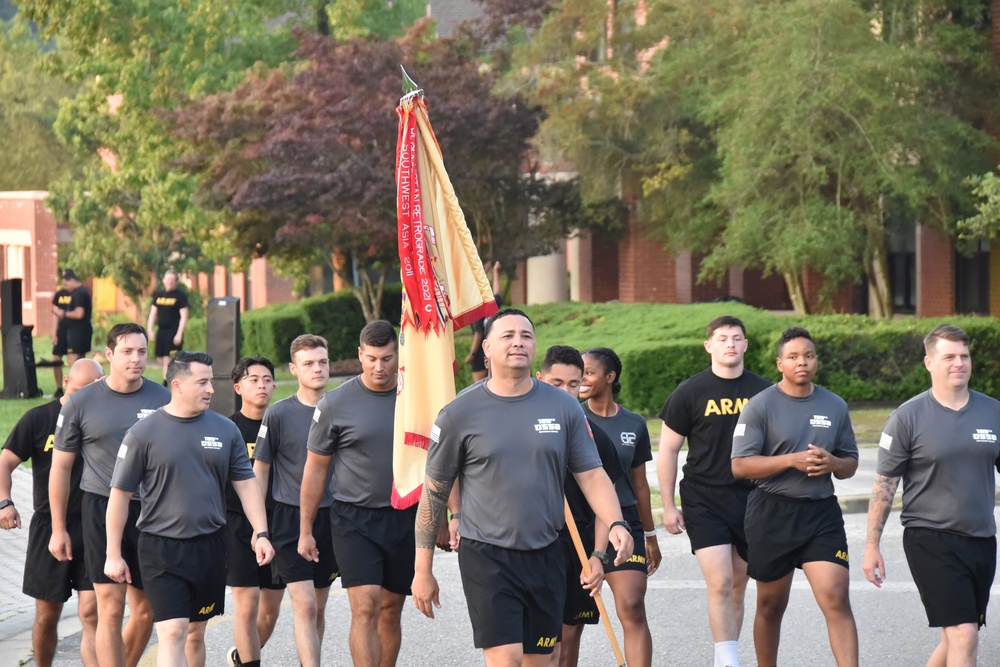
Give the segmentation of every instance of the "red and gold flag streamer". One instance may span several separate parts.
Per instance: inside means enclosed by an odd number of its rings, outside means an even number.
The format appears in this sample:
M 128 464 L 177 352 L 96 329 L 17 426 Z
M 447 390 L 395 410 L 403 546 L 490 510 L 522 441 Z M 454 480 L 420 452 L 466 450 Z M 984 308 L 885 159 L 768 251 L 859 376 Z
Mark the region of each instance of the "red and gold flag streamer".
M 414 94 L 400 101 L 396 172 L 399 254 L 403 281 L 399 379 L 395 417 L 392 504 L 398 508 L 409 507 L 419 501 L 431 428 L 439 410 L 455 396 L 454 330 L 497 312 L 494 296 L 445 167 L 438 144 L 432 130 L 423 98 Z

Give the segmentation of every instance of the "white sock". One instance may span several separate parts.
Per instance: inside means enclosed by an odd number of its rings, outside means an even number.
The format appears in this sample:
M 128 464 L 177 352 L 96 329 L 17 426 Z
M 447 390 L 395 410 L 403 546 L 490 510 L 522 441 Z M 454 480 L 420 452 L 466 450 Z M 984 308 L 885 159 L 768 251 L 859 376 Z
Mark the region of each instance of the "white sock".
M 715 658 L 714 667 L 739 667 L 738 648 L 738 642 L 734 640 L 732 641 L 724 641 L 715 643 Z

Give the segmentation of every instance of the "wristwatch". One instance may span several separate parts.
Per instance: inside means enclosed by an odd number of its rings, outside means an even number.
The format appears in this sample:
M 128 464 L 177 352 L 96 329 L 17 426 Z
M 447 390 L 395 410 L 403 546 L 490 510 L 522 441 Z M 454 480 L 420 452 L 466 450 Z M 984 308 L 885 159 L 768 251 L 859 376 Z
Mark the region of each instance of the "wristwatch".
M 9 506 L 13 506 L 14 504 L 12 500 L 8 498 L 9 499 L 0 500 L 0 510 L 4 509 Z
M 591 557 L 596 558 L 606 565 L 608 562 L 608 555 L 605 551 L 595 550 L 591 555 Z
M 265 538 L 269 540 L 271 539 L 271 535 L 269 531 L 267 529 L 256 534 L 256 539 Z

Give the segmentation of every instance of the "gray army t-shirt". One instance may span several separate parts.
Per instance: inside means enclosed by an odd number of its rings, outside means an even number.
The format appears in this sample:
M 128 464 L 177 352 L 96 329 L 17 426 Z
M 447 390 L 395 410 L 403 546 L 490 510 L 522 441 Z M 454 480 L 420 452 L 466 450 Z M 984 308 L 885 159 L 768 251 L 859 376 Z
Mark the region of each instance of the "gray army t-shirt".
M 563 482 L 566 471 L 581 472 L 602 466 L 581 406 L 570 394 L 535 380 L 534 385 L 528 393 L 515 397 L 500 397 L 489 391 L 485 382 L 473 386 L 442 409 L 432 429 L 426 472 L 429 477 L 440 479 L 459 478 L 461 497 L 460 533 L 463 537 L 506 548 L 522 550 L 538 549 L 553 543 L 564 524 Z
M 376 392 L 366 388 L 360 377 L 355 377 L 323 396 L 316 408 L 309 434 L 307 447 L 309 451 L 332 457 L 332 493 L 335 500 L 372 508 L 389 508 L 391 504 L 394 415 L 396 399 L 396 388 L 383 392 Z
M 816 385 L 811 396 L 803 398 L 790 397 L 775 384 L 754 396 L 745 406 L 734 431 L 732 457 L 737 458 L 756 455 L 773 456 L 806 451 L 809 444 L 825 449 L 835 456 L 858 458 L 858 450 L 847 406 L 843 399 L 822 387 Z M 797 469 L 790 468 L 775 475 L 756 481 L 757 488 L 767 492 L 798 499 L 822 499 L 835 495 L 831 474 L 811 478 Z
M 69 397 L 63 406 L 57 422 L 55 448 L 61 451 L 73 452 L 83 457 L 84 465 L 81 488 L 85 491 L 108 497 L 117 454 L 126 432 L 134 425 L 170 401 L 170 392 L 165 387 L 145 379 L 139 390 L 126 394 L 115 391 L 108 387 L 106 378 L 80 389 Z
M 881 435 L 877 471 L 880 475 L 903 478 L 903 501 L 901 520 L 904 526 L 936 529 L 976 537 L 992 537 L 996 532 L 994 513 L 995 495 L 995 469 L 1000 469 L 1000 402 L 972 390 L 968 403 L 958 411 L 942 406 L 928 390 L 906 402 L 890 415 Z
M 253 479 L 253 473 L 242 436 L 232 421 L 214 412 L 208 411 L 192 418 L 176 417 L 161 409 L 134 426 L 126 435 L 117 456 L 117 463 L 111 483 L 113 487 L 133 492 L 141 485 L 145 492 L 141 502 L 141 512 L 136 525 L 141 531 L 162 537 L 185 539 L 212 534 L 226 524 L 225 489 L 226 482 Z
M 302 403 L 295 394 L 271 405 L 265 413 L 254 450 L 254 459 L 271 465 L 270 474 L 273 482 L 272 493 L 275 501 L 299 508 L 302 476 L 307 455 L 307 443 L 315 409 Z M 329 482 L 332 469 L 328 473 L 326 489 L 320 504 L 321 508 L 329 507 L 333 501 Z

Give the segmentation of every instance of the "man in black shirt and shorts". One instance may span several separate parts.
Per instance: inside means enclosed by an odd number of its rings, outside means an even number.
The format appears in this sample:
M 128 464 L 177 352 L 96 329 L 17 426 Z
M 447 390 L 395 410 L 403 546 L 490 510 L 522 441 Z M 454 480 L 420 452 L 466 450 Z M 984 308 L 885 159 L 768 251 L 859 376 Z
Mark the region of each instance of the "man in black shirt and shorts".
M 155 356 L 161 365 L 165 376 L 171 353 L 182 349 L 184 334 L 189 315 L 189 304 L 185 292 L 178 288 L 178 274 L 170 269 L 164 275 L 162 281 L 162 289 L 154 294 L 147 324 L 147 331 L 153 332 L 155 322 Z
M 0 529 L 22 528 L 20 517 L 11 499 L 12 471 L 24 461 L 31 460 L 34 512 L 30 525 L 22 592 L 36 600 L 36 610 L 32 633 L 33 658 L 40 667 L 51 666 L 58 639 L 57 626 L 64 604 L 73 589 L 78 591 L 78 613 L 83 626 L 81 641 L 81 660 L 86 667 L 97 667 L 95 640 L 97 620 L 97 606 L 92 584 L 86 574 L 83 547 L 80 480 L 83 468 L 82 458 L 77 460 L 72 472 L 71 491 L 67 512 L 67 525 L 71 536 L 74 559 L 65 563 L 56 560 L 48 550 L 52 522 L 49 507 L 48 486 L 56 424 L 62 404 L 73 393 L 103 376 L 103 370 L 97 361 L 82 359 L 74 363 L 65 379 L 65 393 L 63 398 L 28 410 L 16 424 L 0 454 Z
M 391 506 L 393 435 L 398 363 L 398 340 L 393 326 L 383 319 L 366 324 L 360 335 L 359 357 L 363 373 L 324 395 L 317 406 L 309 434 L 308 451 L 302 483 L 299 553 L 308 560 L 319 561 L 312 525 L 330 476 L 331 463 L 335 482 L 330 516 L 334 548 L 342 585 L 347 590 L 351 611 L 349 642 L 354 665 L 395 666 L 401 643 L 401 612 L 413 578 L 415 506 L 401 511 Z
M 63 287 L 54 295 L 52 312 L 56 319 L 56 326 L 53 339 L 53 363 L 60 362 L 53 366 L 58 396 L 62 390 L 62 356 L 66 355 L 69 367 L 90 352 L 92 345 L 93 330 L 91 321 L 92 309 L 92 300 L 89 291 L 85 288 L 74 270 L 66 269 L 61 273 Z
M 227 583 L 232 589 L 235 610 L 234 627 L 235 646 L 228 651 L 227 658 L 231 667 L 240 665 L 259 666 L 261 648 L 270 637 L 278 617 L 285 586 L 279 583 L 274 583 L 270 563 L 259 565 L 250 543 L 254 530 L 231 482 L 226 484 L 227 517 L 225 535 L 227 558 Z M 231 372 L 235 392 L 241 397 L 241 408 L 230 419 L 237 425 L 246 444 L 248 457 L 253 461 L 253 452 L 262 421 L 275 389 L 273 364 L 264 356 L 241 358 Z M 265 498 L 265 508 L 269 511 L 274 504 L 269 492 Z
M 709 623 L 715 644 L 715 667 L 738 667 L 738 641 L 742 626 L 747 578 L 746 568 L 747 548 L 744 526 L 747 499 L 753 486 L 748 480 L 736 480 L 731 465 L 732 437 L 738 418 L 749 399 L 773 383 L 744 369 L 744 357 L 748 344 L 744 323 L 736 317 L 723 315 L 712 320 L 707 327 L 705 347 L 711 358 L 711 366 L 681 383 L 668 398 L 659 414 L 664 423 L 661 433 L 657 469 L 664 509 L 663 522 L 669 533 L 679 534 L 686 529 L 694 553 L 705 578 L 708 594 Z M 675 505 L 678 455 L 686 439 L 689 444 L 680 492 L 683 514 Z
M 996 568 L 995 471 L 1000 468 L 1000 402 L 968 388 L 972 369 L 968 334 L 951 324 L 937 326 L 924 340 L 925 364 L 931 378 L 931 388 L 900 406 L 889 418 L 882 432 L 875 482 L 869 510 L 867 541 L 863 568 L 868 580 L 880 588 L 887 571 L 878 545 L 899 483 L 903 479 L 902 519 L 904 552 L 931 627 L 941 627 L 941 640 L 926 664 L 931 666 L 970 667 L 977 665 L 979 628 L 985 624 L 987 606 Z
M 157 664 L 161 667 L 205 667 L 204 644 L 185 644 L 191 625 L 201 630 L 208 619 L 224 612 L 226 559 L 223 532 L 226 517 L 224 491 L 227 481 L 231 481 L 252 525 L 254 548 L 258 564 L 267 563 L 273 556 L 261 489 L 254 479 L 243 437 L 232 421 L 208 409 L 213 394 L 211 357 L 204 352 L 180 352 L 172 360 L 166 374 L 172 397 L 169 403 L 130 429 L 119 447 L 107 512 L 107 556 L 104 573 L 114 581 L 127 582 L 131 578 L 130 569 L 122 555 L 122 540 L 129 514 L 129 502 L 134 492 L 142 485 L 141 513 L 137 523 L 139 531 L 138 558 L 144 572 L 144 582 L 156 624 L 158 643 Z
M 580 404 L 567 393 L 531 378 L 531 367 L 536 349 L 533 324 L 521 310 L 505 309 L 486 321 L 484 349 L 492 373 L 489 378 L 462 393 L 440 411 L 432 431 L 425 478 L 416 521 L 416 561 L 412 593 L 419 611 L 433 619 L 433 607 L 440 607 L 438 584 L 431 571 L 436 540 L 452 486 L 458 477 L 461 508 L 459 562 L 477 649 L 482 647 L 487 665 L 547 665 L 559 637 L 565 597 L 565 561 L 557 533 L 565 523 L 563 481 L 568 467 L 600 520 L 610 526 L 610 540 L 618 552 L 617 565 L 631 557 L 634 544 L 627 523 L 623 521 L 614 487 L 604 471 Z
M 134 525 L 139 513 L 138 501 L 132 503 L 125 539 L 125 555 L 133 572 L 129 587 L 104 575 L 103 563 L 106 553 L 106 514 L 112 476 L 118 451 L 125 434 L 136 422 L 151 414 L 169 401 L 169 393 L 164 387 L 143 378 L 147 360 L 147 340 L 144 329 L 134 322 L 115 325 L 109 332 L 105 352 L 111 370 L 108 377 L 82 388 L 66 401 L 58 419 L 49 490 L 53 529 L 48 550 L 59 560 L 71 560 L 72 546 L 66 522 L 72 468 L 78 455 L 83 458 L 84 468 L 81 480 L 85 554 L 88 574 L 94 585 L 98 606 L 97 653 L 102 666 L 135 667 L 147 645 L 152 631 L 152 612 L 142 588 L 141 573 L 136 552 L 138 533 Z M 130 610 L 129 619 L 123 631 L 122 626 L 127 592 Z
M 857 629 L 849 601 L 849 557 L 843 518 L 834 490 L 831 474 L 841 480 L 853 476 L 858 466 L 858 450 L 846 403 L 841 398 L 812 382 L 819 364 L 814 344 L 807 330 L 792 326 L 779 337 L 777 366 L 783 379 L 753 397 L 743 409 L 733 435 L 732 468 L 734 477 L 757 480 L 749 499 L 744 523 L 748 547 L 748 573 L 757 583 L 757 605 L 754 627 L 754 643 L 759 667 L 774 667 L 777 663 L 781 623 L 788 601 L 795 569 L 803 569 L 826 620 L 830 644 L 838 667 L 858 667 Z
M 301 667 L 319 667 L 325 623 L 325 609 L 331 585 L 339 574 L 330 531 L 329 508 L 333 501 L 328 476 L 313 528 L 318 548 L 319 562 L 308 560 L 299 554 L 301 484 L 307 453 L 307 442 L 316 407 L 325 394 L 330 369 L 327 341 L 319 336 L 304 333 L 292 341 L 289 368 L 299 383 L 296 394 L 271 405 L 264 416 L 254 451 L 254 471 L 264 493 L 273 475 L 272 492 L 275 502 L 271 517 L 276 555 L 272 567 L 279 581 L 287 585 L 293 608 L 296 646 Z

